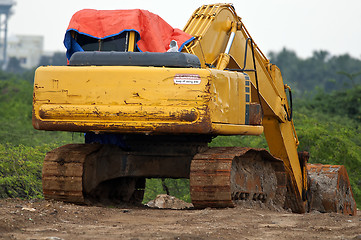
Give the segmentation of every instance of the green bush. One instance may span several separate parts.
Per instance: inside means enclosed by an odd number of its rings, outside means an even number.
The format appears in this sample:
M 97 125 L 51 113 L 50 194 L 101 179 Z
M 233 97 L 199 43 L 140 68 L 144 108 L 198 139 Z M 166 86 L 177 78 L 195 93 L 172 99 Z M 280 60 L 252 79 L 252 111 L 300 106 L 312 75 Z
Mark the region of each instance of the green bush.
M 5 145 L 0 144 L 0 198 L 42 198 L 42 190 L 41 173 L 43 160 L 46 152 L 50 150 L 53 146 L 45 145 L 41 147 L 28 147 L 21 145 L 17 146 Z
M 300 142 L 299 151 L 306 151 L 310 153 L 310 163 L 317 163 L 339 165 L 343 165 L 346 167 L 356 201 L 360 206 L 361 202 L 361 147 L 360 143 L 361 135 L 361 131 L 349 120 L 345 118 L 341 121 L 336 117 L 328 116 L 327 119 L 320 113 L 315 113 L 313 117 L 311 112 L 305 113 L 300 113 L 295 115 L 297 122 L 296 129 Z
M 226 147 L 237 146 L 242 147 L 259 148 L 263 148 L 268 149 L 268 146 L 265 138 L 263 134 L 260 136 L 219 136 L 213 139 L 211 143 L 208 145 L 211 147 Z
M 61 145 L 73 142 L 83 142 L 82 134 L 78 133 L 39 131 L 32 128 L 32 97 L 33 87 L 31 83 L 13 74 L 5 73 L 0 71 L 0 198 L 12 197 L 25 198 L 42 198 L 42 192 L 41 173 L 43 160 L 46 152 Z

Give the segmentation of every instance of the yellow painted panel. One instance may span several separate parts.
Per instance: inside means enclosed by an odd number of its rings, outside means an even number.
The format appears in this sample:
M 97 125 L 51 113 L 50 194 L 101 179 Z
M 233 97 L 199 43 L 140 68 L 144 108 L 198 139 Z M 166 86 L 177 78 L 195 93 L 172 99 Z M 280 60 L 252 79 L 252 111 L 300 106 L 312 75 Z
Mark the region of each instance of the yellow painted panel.
M 135 67 L 115 66 L 95 66 L 79 67 L 65 66 L 63 67 L 40 67 L 36 72 L 34 88 L 33 124 L 35 128 L 47 130 L 80 131 L 143 132 L 183 132 L 208 133 L 210 129 L 210 119 L 208 111 L 209 93 L 208 82 L 210 71 L 202 69 L 178 68 Z
M 211 114 L 212 122 L 216 123 L 239 124 L 245 124 L 245 98 L 245 74 L 240 73 L 225 71 L 215 70 L 213 69 L 209 71 L 213 72 L 212 73 L 213 79 L 211 83 L 211 95 L 212 99 L 211 104 Z
M 36 129 L 70 131 L 98 131 L 128 133 L 139 133 L 144 132 L 165 133 L 238 134 L 243 131 L 252 134 L 259 134 L 259 130 L 248 130 L 250 126 L 245 126 L 245 87 L 245 76 L 241 73 L 230 72 L 211 69 L 144 67 L 122 66 L 54 66 L 37 68 L 34 85 L 33 124 Z M 228 125 L 223 127 L 219 124 Z
M 236 124 L 222 124 L 212 123 L 212 131 L 217 134 L 219 133 L 222 135 L 259 135 L 263 133 L 263 126 L 240 125 Z

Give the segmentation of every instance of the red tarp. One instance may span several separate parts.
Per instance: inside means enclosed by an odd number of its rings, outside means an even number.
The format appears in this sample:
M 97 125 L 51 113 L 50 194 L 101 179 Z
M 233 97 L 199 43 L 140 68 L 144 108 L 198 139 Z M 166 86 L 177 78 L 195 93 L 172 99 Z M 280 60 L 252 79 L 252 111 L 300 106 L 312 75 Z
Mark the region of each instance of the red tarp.
M 102 10 L 84 9 L 75 13 L 70 21 L 64 41 L 64 45 L 72 52 L 76 51 L 76 47 L 72 46 L 74 44 L 70 32 L 72 30 L 91 37 L 99 39 L 103 39 L 117 35 L 125 31 L 136 31 L 140 35 L 140 39 L 137 43 L 137 46 L 140 51 L 159 52 L 166 52 L 169 48 L 170 40 L 176 40 L 180 49 L 182 49 L 184 45 L 194 39 L 192 36 L 184 32 L 179 29 L 173 28 L 160 17 L 146 10 L 134 9 L 136 10 Z

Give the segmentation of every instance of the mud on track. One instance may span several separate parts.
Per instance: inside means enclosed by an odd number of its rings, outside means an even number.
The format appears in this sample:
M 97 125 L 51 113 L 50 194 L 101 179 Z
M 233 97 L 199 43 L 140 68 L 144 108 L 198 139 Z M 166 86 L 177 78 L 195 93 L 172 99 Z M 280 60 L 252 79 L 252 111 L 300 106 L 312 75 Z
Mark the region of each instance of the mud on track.
M 150 209 L 145 207 L 125 206 L 110 207 L 82 206 L 42 200 L 33 202 L 14 199 L 0 200 L 0 239 L 49 239 L 53 240 L 68 239 L 278 239 L 361 239 L 361 212 L 356 216 L 351 217 L 333 213 L 329 214 L 314 213 L 302 214 L 295 214 L 285 211 L 273 211 L 256 206 L 252 209 L 240 207 L 223 209 L 186 210 L 170 210 Z

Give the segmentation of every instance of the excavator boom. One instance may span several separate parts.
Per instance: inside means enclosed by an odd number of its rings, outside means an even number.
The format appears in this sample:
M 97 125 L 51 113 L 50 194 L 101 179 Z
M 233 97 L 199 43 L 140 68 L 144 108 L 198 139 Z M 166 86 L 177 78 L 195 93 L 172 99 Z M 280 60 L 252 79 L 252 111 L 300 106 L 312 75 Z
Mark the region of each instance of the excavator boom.
M 186 46 L 185 50 L 200 57 L 201 63 L 205 66 L 209 65 L 222 70 L 242 72 L 247 72 L 250 77 L 252 86 L 251 89 L 252 102 L 256 102 L 260 104 L 262 108 L 264 133 L 271 153 L 274 156 L 283 160 L 292 184 L 293 195 L 299 212 L 305 212 L 302 196 L 302 192 L 307 190 L 307 179 L 304 175 L 305 171 L 302 166 L 298 157 L 297 148 L 298 142 L 292 119 L 288 119 L 291 110 L 289 106 L 280 70 L 268 60 L 254 42 L 241 20 L 237 15 L 232 5 L 213 4 L 215 5 L 205 5 L 196 10 L 184 29 L 184 31 L 194 36 L 196 40 Z M 214 41 L 214 36 L 217 36 L 217 42 Z
M 317 167 L 312 164 L 308 164 L 308 153 L 298 153 L 297 148 L 299 144 L 292 117 L 292 103 L 291 88 L 283 82 L 282 76 L 279 68 L 268 60 L 253 40 L 234 8 L 232 4 L 213 4 L 202 6 L 195 11 L 185 26 L 184 31 L 194 36 L 195 40 L 187 45 L 184 51 L 197 55 L 200 59 L 202 66 L 216 68 L 220 70 L 242 72 L 246 72 L 250 77 L 252 102 L 260 104 L 262 111 L 262 124 L 264 128 L 264 133 L 270 151 L 273 156 L 282 160 L 287 173 L 288 180 L 286 201 L 285 205 L 295 212 L 304 212 L 313 209 L 324 211 L 334 211 L 352 214 L 356 213 L 355 203 L 350 185 L 344 169 L 339 166 L 334 166 L 336 177 L 320 177 L 328 180 L 332 184 L 337 185 L 337 189 L 331 189 L 335 194 L 325 194 L 314 186 L 321 183 L 315 178 L 315 172 L 323 176 L 331 175 L 329 171 L 316 171 Z M 340 179 L 347 179 L 343 181 L 341 188 L 338 183 Z M 310 196 L 314 199 L 321 199 L 316 205 Z M 323 205 L 321 201 L 332 202 Z M 343 196 L 338 199 L 335 195 Z M 333 196 L 326 200 L 327 196 Z M 290 95 L 288 100 L 287 91 Z

